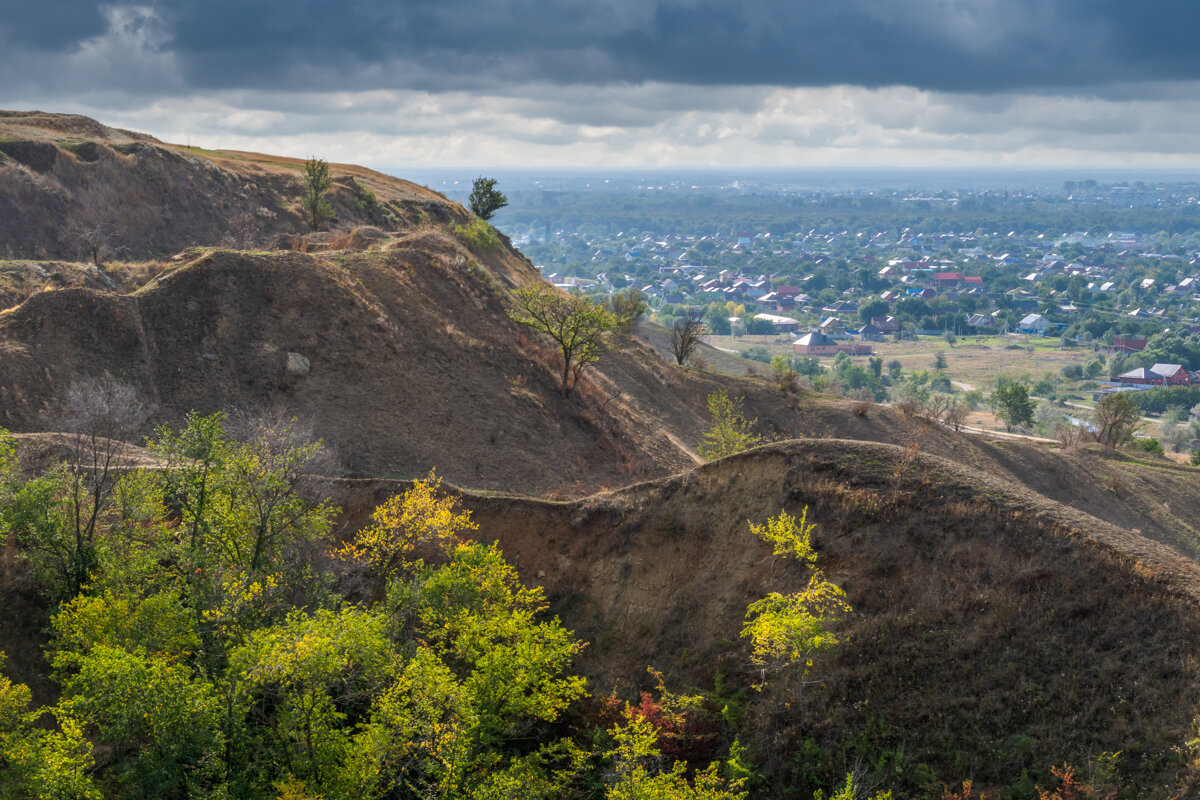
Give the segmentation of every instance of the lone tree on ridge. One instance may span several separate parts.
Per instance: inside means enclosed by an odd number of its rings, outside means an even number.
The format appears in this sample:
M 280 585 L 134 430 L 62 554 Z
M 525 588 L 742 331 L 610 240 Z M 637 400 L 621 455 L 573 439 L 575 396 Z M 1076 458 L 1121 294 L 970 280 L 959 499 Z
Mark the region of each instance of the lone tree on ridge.
M 313 230 L 319 230 L 322 224 L 333 217 L 333 208 L 326 195 L 332 184 L 329 166 L 326 161 L 313 157 L 305 162 L 303 193 L 300 206 L 307 212 L 309 223 Z
M 497 179 L 481 177 L 475 179 L 468 203 L 470 209 L 476 216 L 485 221 L 491 218 L 496 211 L 508 205 L 507 197 L 495 188 Z

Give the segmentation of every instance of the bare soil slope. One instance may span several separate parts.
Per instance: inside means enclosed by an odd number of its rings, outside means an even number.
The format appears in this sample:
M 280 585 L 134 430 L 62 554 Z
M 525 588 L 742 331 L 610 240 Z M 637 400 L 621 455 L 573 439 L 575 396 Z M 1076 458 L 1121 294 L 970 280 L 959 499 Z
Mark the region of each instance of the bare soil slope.
M 686 442 L 693 445 L 703 421 L 703 398 L 717 379 L 671 369 L 636 341 L 613 353 L 568 402 L 557 395 L 554 353 L 507 317 L 510 288 L 541 279 L 527 262 L 504 250 L 472 252 L 455 237 L 430 228 L 388 243 L 385 251 L 331 254 L 211 252 L 166 273 L 134 294 L 118 295 L 79 289 L 39 293 L 0 319 L 0 424 L 15 431 L 55 430 L 60 398 L 74 379 L 106 372 L 136 387 L 158 407 L 157 421 L 180 423 L 187 412 L 277 406 L 313 419 L 318 432 L 339 452 L 351 473 L 413 477 L 436 467 L 457 482 L 481 488 L 568 493 L 670 473 L 694 464 L 694 457 L 663 431 L 669 421 L 685 419 Z
M 0 110 L 0 258 L 45 260 L 81 258 L 83 232 L 99 235 L 112 255 L 143 258 L 168 256 L 192 245 L 247 244 L 264 241 L 277 234 L 300 234 L 307 230 L 299 205 L 304 160 L 230 151 L 206 151 L 163 143 L 147 135 L 110 128 L 83 116 Z M 431 190 L 357 166 L 332 164 L 334 226 L 374 225 L 391 230 L 408 230 L 425 221 L 445 222 L 466 217 L 462 209 Z

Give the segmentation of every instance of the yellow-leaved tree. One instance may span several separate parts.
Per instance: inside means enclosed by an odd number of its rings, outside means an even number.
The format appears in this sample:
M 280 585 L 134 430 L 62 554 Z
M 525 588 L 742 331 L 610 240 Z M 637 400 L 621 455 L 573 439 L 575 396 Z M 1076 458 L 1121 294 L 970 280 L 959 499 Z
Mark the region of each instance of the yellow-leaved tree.
M 362 563 L 383 578 L 401 570 L 408 571 L 419 569 L 422 563 L 418 555 L 422 547 L 432 545 L 447 554 L 453 553 L 463 534 L 479 529 L 471 519 L 471 511 L 460 509 L 458 496 L 442 494 L 441 480 L 432 469 L 426 479 L 414 481 L 412 487 L 401 495 L 394 496 L 378 507 L 372 516 L 372 524 L 358 532 L 353 541 L 346 543 L 338 552 L 342 558 Z
M 748 606 L 742 636 L 750 639 L 752 646 L 751 661 L 761 672 L 760 688 L 766 685 L 770 675 L 796 677 L 796 705 L 801 708 L 803 686 L 816 652 L 840 642 L 832 627 L 852 611 L 841 588 L 827 579 L 816 565 L 817 556 L 810 539 L 816 524 L 807 523 L 807 507 L 798 520 L 784 511 L 764 525 L 749 524 L 753 534 L 772 544 L 775 555 L 787 555 L 807 565 L 811 570 L 807 586 L 799 591 L 788 594 L 774 592 Z

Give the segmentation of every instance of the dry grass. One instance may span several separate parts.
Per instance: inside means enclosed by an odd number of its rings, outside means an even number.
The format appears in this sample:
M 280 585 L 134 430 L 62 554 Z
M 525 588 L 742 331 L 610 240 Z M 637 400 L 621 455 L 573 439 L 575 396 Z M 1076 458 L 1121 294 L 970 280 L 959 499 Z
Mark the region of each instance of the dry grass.
M 1062 366 L 1083 363 L 1095 354 L 1085 348 L 1059 349 L 1057 341 L 1016 335 L 1008 337 L 958 337 L 956 345 L 949 345 L 941 338 L 923 337 L 913 341 L 873 343 L 874 355 L 884 357 L 885 363 L 895 359 L 900 361 L 905 372 L 932 369 L 932 362 L 938 352 L 943 352 L 948 363 L 944 371 L 952 380 L 989 391 L 1000 374 L 1018 377 L 1027 375 L 1033 382 L 1046 375 L 1058 378 Z M 709 337 L 711 342 L 721 347 L 742 351 L 749 347 L 765 347 L 773 354 L 793 355 L 791 343 L 781 343 L 777 336 L 746 336 L 733 339 L 724 337 Z M 866 366 L 866 356 L 858 356 L 853 360 Z M 832 358 L 821 358 L 821 362 L 827 367 L 832 364 Z

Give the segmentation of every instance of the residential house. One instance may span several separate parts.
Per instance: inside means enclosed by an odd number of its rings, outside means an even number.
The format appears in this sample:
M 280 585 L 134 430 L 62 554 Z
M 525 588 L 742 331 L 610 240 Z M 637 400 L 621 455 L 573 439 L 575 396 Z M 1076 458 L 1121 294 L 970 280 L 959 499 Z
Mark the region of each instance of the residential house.
M 821 321 L 820 326 L 820 332 L 832 339 L 847 339 L 846 324 L 844 320 L 838 317 L 829 317 Z
M 878 327 L 868 322 L 867 324 L 862 326 L 859 332 L 859 337 L 861 341 L 883 342 L 884 338 L 884 332 Z
M 1191 385 L 1193 379 L 1191 373 L 1179 365 L 1157 363 L 1149 368 L 1139 368 L 1123 373 L 1117 377 L 1117 381 L 1126 385 L 1157 386 L 1168 386 Z
M 1049 324 L 1045 317 L 1039 314 L 1029 314 L 1020 320 L 1018 324 L 1018 332 L 1028 334 L 1045 335 L 1047 331 Z
M 1132 335 L 1126 336 L 1116 335 L 1114 339 L 1110 352 L 1139 352 L 1145 349 L 1147 342 L 1147 337 L 1144 335 Z
M 979 313 L 969 314 L 966 323 L 968 327 L 979 329 L 994 330 L 996 326 L 995 320 L 989 315 Z
M 757 320 L 769 322 L 774 326 L 776 332 L 789 332 L 798 330 L 799 326 L 799 322 L 793 318 L 763 313 L 758 313 L 753 316 Z
M 840 352 L 845 352 L 851 355 L 870 355 L 872 350 L 869 344 L 839 343 L 819 331 L 812 331 L 798 338 L 794 343 L 794 354 L 799 355 L 819 356 L 824 355 L 833 355 Z
M 1160 363 L 1156 363 L 1149 369 L 1151 373 L 1159 379 L 1157 385 L 1170 386 L 1191 385 L 1193 381 L 1192 373 L 1180 365 Z
M 901 324 L 897 318 L 890 315 L 880 317 L 872 317 L 871 324 L 876 327 L 884 334 L 894 334 L 900 332 L 901 328 Z
M 820 331 L 813 331 L 802 336 L 794 342 L 794 354 L 799 355 L 832 355 L 839 352 L 839 344 L 835 341 Z

